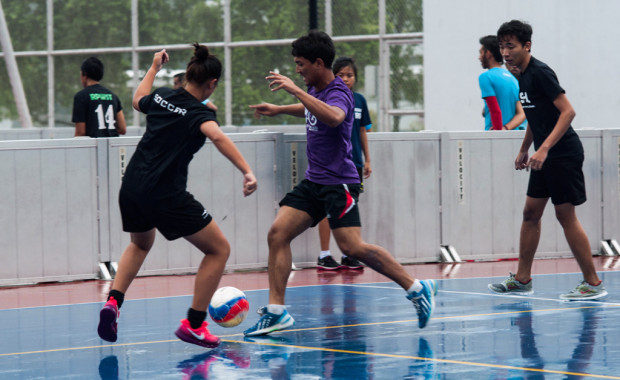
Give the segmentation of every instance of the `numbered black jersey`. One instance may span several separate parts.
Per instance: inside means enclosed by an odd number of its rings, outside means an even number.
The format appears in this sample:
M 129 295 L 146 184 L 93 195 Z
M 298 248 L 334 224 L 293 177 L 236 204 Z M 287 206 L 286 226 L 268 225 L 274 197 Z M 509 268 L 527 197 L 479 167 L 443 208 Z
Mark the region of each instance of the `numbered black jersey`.
M 74 98 L 72 122 L 77 123 L 82 122 L 86 122 L 86 136 L 95 137 L 112 137 L 119 136 L 116 128 L 117 124 L 116 116 L 118 112 L 122 110 L 122 106 L 118 97 L 109 90 L 99 84 L 95 84 L 87 87 L 77 93 Z

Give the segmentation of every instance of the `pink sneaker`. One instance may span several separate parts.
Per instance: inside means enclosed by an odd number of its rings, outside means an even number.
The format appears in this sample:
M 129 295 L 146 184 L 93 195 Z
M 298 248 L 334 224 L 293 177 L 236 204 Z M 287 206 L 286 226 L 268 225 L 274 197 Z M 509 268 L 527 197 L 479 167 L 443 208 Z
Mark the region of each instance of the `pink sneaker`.
M 117 301 L 111 296 L 100 312 L 100 321 L 98 327 L 98 333 L 101 339 L 111 342 L 117 342 L 117 323 L 120 316 L 120 312 L 117 305 Z
M 205 320 L 202 324 L 198 329 L 192 329 L 188 320 L 183 318 L 181 321 L 181 326 L 176 330 L 175 335 L 180 339 L 186 342 L 194 344 L 205 347 L 212 348 L 219 346 L 221 340 L 216 336 L 211 334 L 206 327 L 208 324 Z

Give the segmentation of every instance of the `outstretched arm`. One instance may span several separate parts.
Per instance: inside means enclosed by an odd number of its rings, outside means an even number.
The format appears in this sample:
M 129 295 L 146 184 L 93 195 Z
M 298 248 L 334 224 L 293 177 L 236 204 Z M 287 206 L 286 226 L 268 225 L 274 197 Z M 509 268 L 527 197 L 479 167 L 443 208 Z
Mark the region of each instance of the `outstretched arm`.
M 168 55 L 164 48 L 161 51 L 154 54 L 153 62 L 143 79 L 139 85 L 134 95 L 132 105 L 136 110 L 141 111 L 139 107 L 139 102 L 141 98 L 145 96 L 150 94 L 153 84 L 155 77 L 157 73 L 169 59 Z

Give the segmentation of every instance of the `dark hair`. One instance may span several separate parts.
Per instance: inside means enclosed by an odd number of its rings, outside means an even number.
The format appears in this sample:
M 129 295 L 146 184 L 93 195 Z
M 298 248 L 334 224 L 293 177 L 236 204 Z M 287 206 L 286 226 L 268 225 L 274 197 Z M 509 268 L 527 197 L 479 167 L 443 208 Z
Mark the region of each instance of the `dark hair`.
M 178 73 L 173 76 L 173 78 L 177 79 L 180 81 L 178 82 L 183 82 L 185 75 L 185 73 L 183 72 L 179 73 Z
M 98 58 L 94 57 L 89 57 L 82 62 L 80 70 L 85 76 L 91 79 L 96 81 L 100 81 L 103 77 L 104 73 L 104 66 L 102 62 Z
M 220 79 L 222 68 L 221 62 L 219 60 L 216 56 L 210 54 L 208 49 L 206 46 L 195 43 L 191 45 L 194 47 L 194 54 L 187 66 L 185 76 L 186 81 L 195 83 L 199 85 L 204 85 L 209 79 Z
M 332 40 L 330 36 L 323 32 L 312 30 L 306 35 L 299 38 L 292 43 L 292 55 L 295 57 L 301 57 L 307 59 L 313 63 L 319 58 L 322 60 L 326 68 L 331 68 L 335 55 L 335 48 Z
M 527 42 L 531 42 L 532 31 L 532 27 L 528 24 L 522 21 L 518 20 L 511 20 L 511 21 L 503 23 L 498 30 L 497 35 L 498 40 L 502 40 L 506 37 L 514 36 L 523 46 Z
M 483 48 L 487 51 L 491 52 L 495 60 L 499 63 L 503 63 L 503 58 L 499 48 L 499 42 L 496 36 L 492 35 L 488 35 L 480 38 L 479 41 Z
M 337 75 L 339 71 L 346 67 L 351 67 L 353 70 L 355 77 L 356 81 L 357 79 L 357 68 L 354 59 L 350 57 L 345 56 L 337 58 L 334 62 L 332 70 L 335 75 Z

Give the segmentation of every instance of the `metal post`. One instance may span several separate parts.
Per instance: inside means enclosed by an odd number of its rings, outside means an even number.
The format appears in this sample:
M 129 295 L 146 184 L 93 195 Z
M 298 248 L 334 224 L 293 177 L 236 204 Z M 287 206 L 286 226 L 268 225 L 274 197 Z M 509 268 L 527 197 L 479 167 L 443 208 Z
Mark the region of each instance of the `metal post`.
M 379 0 L 379 68 L 378 72 L 379 78 L 378 85 L 379 95 L 378 119 L 380 123 L 378 127 L 379 131 L 384 132 L 390 131 L 388 110 L 389 108 L 389 88 L 390 84 L 389 67 L 389 47 L 385 39 L 386 29 L 386 5 L 385 0 Z
M 22 83 L 15 57 L 1 1 L 0 4 L 0 42 L 3 50 L 9 78 L 16 104 L 22 128 L 32 128 L 32 122 Z
M 318 17 L 317 0 L 309 0 L 309 30 L 314 30 L 318 29 Z
M 133 89 L 132 94 L 136 91 L 139 84 L 139 58 L 138 51 L 136 50 L 139 44 L 138 5 L 138 0 L 132 0 L 131 5 L 131 24 L 132 46 L 132 69 L 133 73 L 132 85 Z M 140 127 L 140 112 L 139 112 L 131 107 L 133 111 L 133 125 L 136 127 Z
M 225 69 L 224 67 L 225 97 L 225 122 L 228 126 L 232 125 L 232 75 L 231 40 L 231 23 L 230 0 L 224 0 L 223 3 L 224 38 L 224 61 Z
M 325 0 L 325 31 L 328 35 L 333 36 L 333 32 L 332 13 L 332 0 Z
M 47 57 L 48 85 L 48 128 L 55 128 L 55 94 L 54 90 L 55 86 L 55 73 L 54 58 L 52 54 L 54 49 L 53 18 L 53 0 L 47 0 L 46 12 L 47 22 L 47 45 L 48 53 Z

